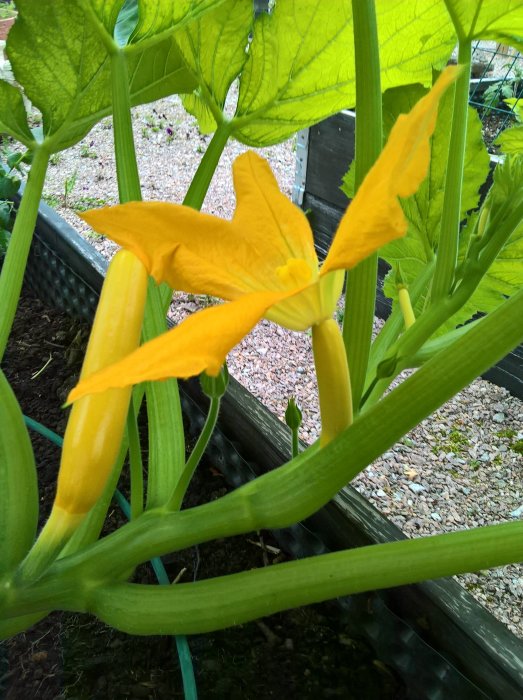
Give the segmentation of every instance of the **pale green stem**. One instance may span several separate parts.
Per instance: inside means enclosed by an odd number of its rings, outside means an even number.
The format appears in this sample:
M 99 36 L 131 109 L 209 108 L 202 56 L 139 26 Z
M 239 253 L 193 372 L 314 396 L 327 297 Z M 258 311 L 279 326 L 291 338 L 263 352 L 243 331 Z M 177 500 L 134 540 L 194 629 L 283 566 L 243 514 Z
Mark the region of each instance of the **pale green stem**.
M 291 455 L 294 459 L 299 453 L 299 437 L 298 432 L 299 434 L 298 428 L 291 428 Z
M 16 566 L 27 553 L 33 543 L 37 528 L 39 504 L 37 476 L 37 471 L 30 438 L 27 430 L 19 403 L 3 372 L 0 368 L 0 517 L 1 521 L 0 554 L 0 572 L 6 571 Z
M 185 447 L 181 409 L 176 379 L 162 385 L 149 383 L 146 388 L 149 420 L 150 452 L 150 462 L 147 507 L 161 504 L 175 481 L 184 461 Z M 141 201 L 142 197 L 133 136 L 128 74 L 124 50 L 117 50 L 112 55 L 113 121 L 115 154 L 120 201 L 124 203 L 130 201 Z M 147 341 L 166 331 L 165 310 L 161 292 L 153 280 L 149 280 L 142 338 Z M 143 470 L 133 469 L 131 483 L 131 500 L 133 517 L 138 511 L 138 501 L 143 502 Z M 166 293 L 170 300 L 171 289 Z
M 133 401 L 130 401 L 129 410 L 127 420 L 127 428 L 129 444 L 129 460 L 131 480 L 130 509 L 131 519 L 138 517 L 143 511 L 144 494 L 143 483 L 143 465 L 142 461 L 140 439 L 137 422 L 137 417 L 134 408 Z
M 230 122 L 222 122 L 219 125 L 210 142 L 194 176 L 190 186 L 184 199 L 183 204 L 197 210 L 201 208 L 206 194 L 219 161 L 230 136 L 232 129 Z
M 354 35 L 356 80 L 356 135 L 355 192 L 359 188 L 364 178 L 380 154 L 382 147 L 382 114 L 379 47 L 374 0 L 352 0 Z M 366 377 L 372 336 L 377 278 L 377 254 L 373 254 L 347 273 L 343 335 L 351 374 L 352 388 L 353 412 L 357 415 Z
M 123 52 L 119 50 L 113 53 L 111 59 L 112 94 L 113 104 L 113 124 L 114 142 L 119 198 L 121 203 L 132 201 L 140 201 L 142 197 L 134 144 L 128 74 L 126 61 Z
M 112 87 L 114 147 L 119 196 L 120 202 L 141 201 L 142 197 L 134 142 L 129 85 L 129 80 L 125 56 L 122 50 L 114 50 L 111 56 L 111 71 Z M 129 451 L 131 482 L 131 511 L 133 519 L 142 512 L 144 487 L 143 480 L 143 467 L 141 459 L 140 442 L 136 422 L 136 415 L 131 401 L 127 422 L 129 441 Z M 149 297 L 146 304 L 145 316 L 149 318 L 156 316 L 151 311 L 151 301 Z M 149 284 L 149 292 L 157 293 L 154 285 Z M 125 299 L 115 300 L 115 303 L 126 303 Z
M 11 330 L 19 299 L 36 220 L 49 159 L 49 153 L 43 145 L 35 146 L 34 156 L 26 185 L 16 217 L 7 252 L 3 264 L 0 276 L 0 360 L 2 360 Z
M 207 418 L 202 430 L 180 477 L 173 493 L 166 506 L 170 510 L 180 510 L 186 492 L 193 475 L 206 449 L 217 422 L 221 398 L 211 398 Z
M 178 634 L 203 633 L 256 619 L 290 608 L 366 591 L 394 587 L 471 571 L 505 565 L 523 559 L 523 523 L 516 522 L 415 539 L 375 545 L 308 558 L 264 568 L 161 589 L 135 584 L 117 584 L 93 591 L 89 609 L 106 623 L 129 634 L 156 634 L 160 628 L 163 633 Z
M 190 634 L 203 633 L 252 620 L 289 608 L 365 591 L 393 587 L 508 564 L 523 559 L 523 522 L 512 522 L 432 536 L 373 545 L 308 558 L 268 567 L 186 584 L 161 587 L 139 584 L 116 583 L 95 587 L 80 579 L 59 587 L 49 576 L 36 588 L 11 589 L 4 600 L 4 618 L 16 620 L 18 615 L 56 609 L 94 613 L 107 624 L 130 634 Z
M 150 462 L 155 468 L 149 471 L 147 502 L 147 509 L 162 505 L 172 492 L 176 488 L 176 499 L 183 498 L 186 489 L 185 476 L 188 470 L 184 466 L 185 455 L 183 430 L 173 430 L 172 423 L 182 426 L 181 410 L 176 380 L 172 379 L 161 383 L 156 382 L 147 384 L 149 423 L 150 427 L 160 431 L 161 440 L 150 439 Z M 226 123 L 220 123 L 199 165 L 183 203 L 197 210 L 200 209 L 222 153 L 230 134 L 230 126 Z M 145 315 L 144 336 L 149 339 L 158 335 L 166 329 L 164 320 L 172 298 L 172 289 L 165 283 L 158 288 L 151 291 L 150 298 L 158 313 Z M 167 409 L 167 400 L 172 401 L 171 408 Z M 168 438 L 173 444 L 171 449 L 167 444 Z M 178 485 L 179 477 L 183 483 Z M 158 297 L 151 297 L 154 292 Z
M 431 304 L 437 304 L 449 294 L 453 283 L 457 260 L 461 214 L 461 199 L 463 183 L 464 163 L 466 140 L 471 58 L 471 46 L 470 41 L 464 41 L 459 44 L 458 62 L 463 66 L 462 72 L 455 84 L 454 103 L 448 159 L 446 170 L 445 185 L 440 235 L 438 245 L 436 265 L 431 293 Z
M 163 383 L 147 383 L 147 389 L 150 438 L 150 461 L 154 468 L 150 468 L 147 499 L 147 508 L 153 508 L 162 504 L 170 491 L 177 487 L 178 478 L 182 478 L 182 485 L 178 488 L 185 493 L 184 476 L 187 472 L 184 466 L 185 447 L 177 381 L 173 379 Z M 113 57 L 113 87 L 115 143 L 120 198 L 122 202 L 142 199 L 134 149 L 126 64 L 124 52 L 117 52 Z M 224 121 L 219 126 L 196 172 L 191 185 L 183 203 L 198 210 L 201 206 L 221 155 L 229 137 L 231 129 Z M 143 333 L 145 340 L 149 340 L 164 332 L 166 328 L 165 317 L 173 292 L 165 283 L 159 288 L 151 281 L 149 286 Z

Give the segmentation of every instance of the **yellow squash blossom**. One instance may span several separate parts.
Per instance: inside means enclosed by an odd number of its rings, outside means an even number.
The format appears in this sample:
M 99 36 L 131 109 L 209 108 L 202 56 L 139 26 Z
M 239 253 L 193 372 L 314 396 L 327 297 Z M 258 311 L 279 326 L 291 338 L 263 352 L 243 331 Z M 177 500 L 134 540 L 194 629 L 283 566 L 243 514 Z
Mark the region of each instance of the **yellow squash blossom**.
M 332 317 L 342 288 L 344 272 L 390 241 L 405 235 L 408 226 L 397 197 L 413 195 L 427 173 L 430 156 L 430 138 L 434 130 L 440 97 L 457 76 L 459 68 L 450 67 L 443 72 L 430 92 L 415 105 L 409 114 L 399 117 L 377 162 L 372 167 L 342 219 L 329 252 L 320 269 L 306 215 L 279 191 L 278 185 L 266 161 L 251 151 L 238 157 L 233 168 L 237 205 L 231 222 L 175 204 L 139 202 L 88 212 L 84 217 L 90 225 L 134 253 L 157 282 L 164 281 L 177 290 L 219 297 L 230 302 L 200 311 L 169 332 L 149 342 L 120 361 L 82 380 L 69 396 L 69 402 L 88 394 L 146 381 L 177 377 L 184 378 L 204 372 L 217 375 L 229 351 L 264 317 L 293 330 L 312 329 L 322 417 L 322 442 L 327 442 L 351 422 L 350 384 L 342 338 Z

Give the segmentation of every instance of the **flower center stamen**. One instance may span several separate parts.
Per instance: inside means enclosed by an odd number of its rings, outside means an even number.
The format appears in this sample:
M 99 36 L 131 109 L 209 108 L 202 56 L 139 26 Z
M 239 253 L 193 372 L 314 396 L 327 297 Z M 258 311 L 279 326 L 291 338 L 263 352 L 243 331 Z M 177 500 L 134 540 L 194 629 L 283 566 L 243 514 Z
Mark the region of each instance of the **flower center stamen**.
M 288 288 L 300 287 L 306 285 L 311 281 L 312 273 L 310 265 L 302 258 L 289 258 L 286 264 L 275 269 L 279 280 Z

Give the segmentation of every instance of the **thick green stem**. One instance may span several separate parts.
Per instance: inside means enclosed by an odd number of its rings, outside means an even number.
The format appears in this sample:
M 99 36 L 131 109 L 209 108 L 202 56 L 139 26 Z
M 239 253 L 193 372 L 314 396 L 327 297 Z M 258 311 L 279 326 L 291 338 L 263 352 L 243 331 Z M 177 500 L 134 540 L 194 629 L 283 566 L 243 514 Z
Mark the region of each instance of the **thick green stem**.
M 503 565 L 521 560 L 523 556 L 523 523 L 517 522 L 415 539 L 375 545 L 309 558 L 269 567 L 161 589 L 135 584 L 118 584 L 99 589 L 93 593 L 90 609 L 107 624 L 131 634 L 184 634 L 203 633 L 256 619 L 289 608 L 365 591 L 386 588 Z
M 348 271 L 345 292 L 345 308 L 343 328 L 343 335 L 352 378 L 353 396 L 353 408 L 354 416 L 358 414 L 366 378 L 371 344 L 375 309 L 375 301 L 377 278 L 377 254 L 372 254 L 352 270 Z
M 182 498 L 187 486 L 184 475 L 188 470 L 184 467 L 185 453 L 183 430 L 173 430 L 172 424 L 182 426 L 181 409 L 176 380 L 172 379 L 161 383 L 156 382 L 147 384 L 149 424 L 150 429 L 159 432 L 160 440 L 155 439 L 150 432 L 150 464 L 155 466 L 149 470 L 147 509 L 161 506 L 174 490 L 176 494 L 175 500 Z M 220 158 L 230 134 L 230 126 L 226 123 L 221 123 L 211 141 L 194 176 L 183 203 L 197 210 L 201 207 Z M 155 304 L 156 314 L 146 314 L 144 326 L 144 338 L 149 339 L 155 337 L 165 330 L 164 320 L 172 298 L 172 289 L 166 283 L 157 288 L 150 290 L 150 305 Z M 171 408 L 167 409 L 167 400 L 171 401 Z M 182 485 L 177 484 L 180 477 Z M 167 439 L 172 445 L 167 444 Z
M 19 299 L 29 252 L 31 244 L 50 154 L 42 144 L 35 148 L 34 156 L 27 182 L 16 217 L 14 226 L 0 276 L 0 303 L 1 307 L 0 322 L 0 360 L 3 358 Z
M 116 160 L 117 177 L 120 203 L 142 200 L 140 183 L 135 151 L 132 124 L 131 107 L 127 66 L 124 53 L 119 50 L 112 54 L 111 60 L 114 148 Z
M 185 447 L 181 409 L 176 379 L 162 384 L 147 384 L 147 391 L 149 423 L 150 461 L 147 507 L 159 505 L 171 491 L 184 464 Z M 113 106 L 114 144 L 120 202 L 138 201 L 142 199 L 133 135 L 127 64 L 123 50 L 116 50 L 111 57 Z M 160 289 L 150 279 L 148 290 L 142 338 L 146 341 L 151 339 L 166 331 L 165 306 Z M 140 476 L 135 469 L 131 489 L 134 494 L 143 492 L 143 471 Z M 170 300 L 171 290 L 167 289 L 165 296 Z M 136 499 L 133 499 L 133 515 L 136 510 Z M 138 477 L 141 483 L 135 482 Z
M 142 196 L 134 143 L 128 73 L 126 59 L 122 50 L 114 50 L 111 56 L 111 65 L 114 149 L 115 155 L 119 197 L 121 203 L 132 201 L 141 201 Z M 141 462 L 140 445 L 136 422 L 136 415 L 131 401 L 127 423 L 129 439 L 131 475 L 131 492 L 132 516 L 136 517 L 143 511 L 143 466 Z M 148 297 L 146 304 L 145 317 L 156 316 L 151 310 L 150 292 L 157 293 L 154 285 L 149 282 Z M 121 299 L 120 303 L 126 304 L 126 299 Z
M 381 152 L 382 146 L 382 115 L 379 48 L 374 0 L 352 0 L 353 15 L 356 77 L 356 141 L 355 148 L 356 156 L 355 187 L 356 191 Z M 365 382 L 372 336 L 377 278 L 377 254 L 373 254 L 348 273 L 346 286 L 343 334 L 351 375 L 354 414 L 357 415 Z
M 19 404 L 4 374 L 0 368 L 0 530 L 1 534 L 0 545 L 0 572 L 6 571 L 14 567 L 26 555 L 34 540 L 38 522 L 38 508 L 39 504 L 36 466 L 30 439 Z
M 167 505 L 168 510 L 180 510 L 186 492 L 193 475 L 206 449 L 217 422 L 221 398 L 211 398 L 207 417 L 203 428 L 180 477 L 173 493 Z
M 458 62 L 464 67 L 455 85 L 454 104 L 445 185 L 440 234 L 437 253 L 437 259 L 431 294 L 431 304 L 437 304 L 449 293 L 453 283 L 457 260 L 461 214 L 461 199 L 463 180 L 467 125 L 471 56 L 471 46 L 470 41 L 465 41 L 459 44 Z
M 131 401 L 127 419 L 127 429 L 129 444 L 129 460 L 131 479 L 130 512 L 131 519 L 136 519 L 143 511 L 143 496 L 144 492 L 143 483 L 143 466 L 141 452 L 141 448 L 136 415 L 134 408 L 133 401 Z
M 155 466 L 149 470 L 147 501 L 147 509 L 161 506 L 174 490 L 176 494 L 175 500 L 182 498 L 187 486 L 178 485 L 179 477 L 183 483 L 187 472 L 185 465 L 185 446 L 182 425 L 181 409 L 176 380 L 172 379 L 165 382 L 155 382 L 147 384 L 149 425 L 152 432 L 160 434 L 158 440 L 150 431 L 150 464 Z M 231 131 L 230 124 L 220 123 L 199 165 L 183 203 L 197 210 L 201 208 L 209 186 Z M 144 339 L 150 339 L 165 331 L 165 317 L 172 298 L 172 289 L 165 283 L 158 288 L 151 281 L 148 304 L 155 307 L 155 313 L 146 313 L 144 324 Z M 178 429 L 172 429 L 177 425 Z
M 291 452 L 292 458 L 298 457 L 299 452 L 299 432 L 297 428 L 293 428 L 291 431 Z
M 382 149 L 382 108 L 379 45 L 374 0 L 352 0 L 354 36 L 357 120 L 356 125 L 356 140 L 355 191 L 360 186 L 367 173 L 377 159 Z
M 188 584 L 160 587 L 148 585 L 118 583 L 85 590 L 81 580 L 62 587 L 54 585 L 51 579 L 44 580 L 39 587 L 10 590 L 2 607 L 16 625 L 16 615 L 56 609 L 92 612 L 106 623 L 129 634 L 188 634 L 203 633 L 262 617 L 288 608 L 369 590 L 386 588 L 508 564 L 523 559 L 523 522 L 513 522 L 420 538 L 367 546 L 347 551 L 338 552 Z
M 199 165 L 184 199 L 183 204 L 197 210 L 201 207 L 222 153 L 231 133 L 232 127 L 229 122 L 222 122 L 219 125 Z
M 146 382 L 146 387 L 149 445 L 149 461 L 146 508 L 156 507 L 165 503 L 174 488 L 183 469 L 185 461 L 185 442 L 182 413 L 177 379 L 169 379 L 163 382 Z M 166 331 L 166 310 L 162 301 L 160 288 L 150 278 L 143 332 L 144 341 L 150 340 Z M 169 289 L 169 299 L 172 293 Z

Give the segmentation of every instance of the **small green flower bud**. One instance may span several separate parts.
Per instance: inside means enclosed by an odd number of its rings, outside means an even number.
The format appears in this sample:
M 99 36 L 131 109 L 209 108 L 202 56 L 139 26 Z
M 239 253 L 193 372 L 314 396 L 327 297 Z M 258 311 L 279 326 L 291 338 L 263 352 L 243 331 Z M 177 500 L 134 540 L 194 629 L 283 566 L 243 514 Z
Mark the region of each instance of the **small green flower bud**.
M 288 402 L 287 407 L 285 413 L 285 421 L 288 427 L 292 430 L 298 430 L 301 424 L 302 420 L 302 412 L 300 408 L 296 403 L 294 397 L 291 397 Z
M 215 377 L 210 376 L 206 372 L 202 372 L 199 377 L 202 390 L 206 396 L 212 399 L 217 399 L 222 397 L 225 393 L 227 389 L 229 381 L 229 372 L 226 364 L 224 364 L 221 369 L 219 374 Z
M 478 239 L 482 237 L 489 224 L 490 210 L 489 206 L 483 206 L 480 213 L 477 226 L 477 233 Z
M 398 299 L 403 316 L 406 329 L 410 328 L 414 323 L 416 319 L 414 314 L 408 289 L 406 285 L 402 284 L 398 286 Z
M 378 364 L 376 371 L 376 376 L 378 379 L 387 378 L 391 376 L 395 370 L 397 363 L 397 358 L 395 355 L 394 357 L 385 359 Z

